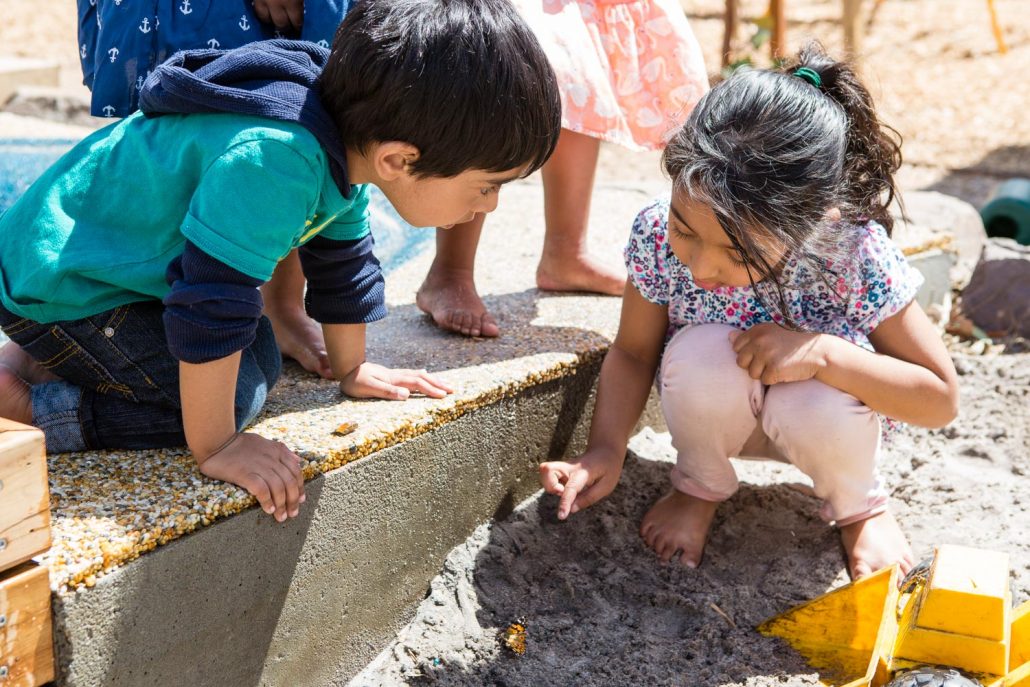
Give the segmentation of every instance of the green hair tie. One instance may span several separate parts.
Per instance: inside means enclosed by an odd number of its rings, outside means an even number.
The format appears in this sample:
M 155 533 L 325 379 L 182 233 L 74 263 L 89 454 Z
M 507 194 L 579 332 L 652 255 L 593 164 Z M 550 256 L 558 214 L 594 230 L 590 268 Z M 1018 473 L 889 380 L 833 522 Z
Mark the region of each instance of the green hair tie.
M 821 89 L 822 85 L 822 80 L 818 72 L 808 67 L 800 67 L 793 72 L 793 75 L 802 79 L 818 89 Z

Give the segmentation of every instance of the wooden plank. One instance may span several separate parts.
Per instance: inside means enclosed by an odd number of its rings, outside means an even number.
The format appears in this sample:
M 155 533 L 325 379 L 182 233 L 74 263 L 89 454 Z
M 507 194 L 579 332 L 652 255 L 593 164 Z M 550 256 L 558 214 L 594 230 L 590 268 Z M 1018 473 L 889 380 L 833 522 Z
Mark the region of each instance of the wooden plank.
M 55 666 L 53 646 L 49 578 L 47 569 L 34 563 L 26 563 L 10 571 L 0 579 L 0 677 L 0 683 L 5 687 L 34 687 L 53 681 L 55 674 Z
M 843 9 L 842 14 L 842 20 L 846 57 L 856 64 L 860 62 L 864 30 L 863 0 L 842 0 Z
M 722 52 L 722 67 L 725 68 L 729 65 L 738 22 L 739 0 L 726 0 Z
M 44 438 L 38 429 L 0 418 L 0 572 L 23 562 L 49 548 L 51 542 L 49 505 Z
M 994 0 L 987 0 L 988 10 L 990 17 L 992 29 L 995 38 L 999 53 L 1002 54 L 1007 54 L 1007 46 L 1004 37 L 1004 33 L 997 16 Z
M 770 0 L 770 10 L 773 20 L 773 24 L 772 35 L 770 45 L 771 54 L 774 60 L 783 59 L 787 57 L 786 52 L 786 10 L 785 6 L 786 0 Z

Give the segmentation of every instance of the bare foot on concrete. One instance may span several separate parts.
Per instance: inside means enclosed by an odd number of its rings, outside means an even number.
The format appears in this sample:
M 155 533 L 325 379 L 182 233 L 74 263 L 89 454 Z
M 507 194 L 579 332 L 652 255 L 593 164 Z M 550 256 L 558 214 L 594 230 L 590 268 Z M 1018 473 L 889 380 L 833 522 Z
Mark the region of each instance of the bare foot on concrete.
M 888 511 L 867 519 L 840 527 L 841 540 L 848 558 L 850 572 L 853 579 L 858 580 L 892 564 L 900 563 L 902 577 L 914 566 L 914 556 L 905 535 L 893 515 Z
M 657 501 L 643 518 L 640 533 L 649 547 L 655 551 L 663 562 L 668 562 L 680 551 L 680 564 L 695 569 L 701 561 L 707 537 L 718 503 L 699 499 L 673 489 Z
M 494 319 L 487 310 L 476 289 L 471 271 L 459 270 L 431 270 L 416 294 L 416 304 L 424 312 L 430 315 L 440 328 L 470 336 L 495 337 L 499 335 L 499 328 Z
M 273 301 L 266 300 L 264 314 L 269 317 L 276 341 L 283 356 L 288 357 L 296 361 L 306 370 L 331 380 L 332 374 L 321 326 L 309 317 L 300 305 L 281 305 Z
M 13 371 L 20 377 L 31 385 L 54 381 L 58 381 L 60 378 L 42 366 L 16 343 L 9 341 L 0 348 L 0 365 L 5 366 Z
M 549 258 L 545 253 L 539 264 L 536 277 L 538 288 L 548 291 L 563 291 L 586 292 L 617 296 L 623 294 L 626 281 L 625 272 L 607 267 L 587 254 L 579 255 L 574 259 L 562 258 Z
M 0 365 L 0 417 L 26 424 L 31 424 L 32 416 L 30 385 L 25 381 L 12 369 L 4 365 Z

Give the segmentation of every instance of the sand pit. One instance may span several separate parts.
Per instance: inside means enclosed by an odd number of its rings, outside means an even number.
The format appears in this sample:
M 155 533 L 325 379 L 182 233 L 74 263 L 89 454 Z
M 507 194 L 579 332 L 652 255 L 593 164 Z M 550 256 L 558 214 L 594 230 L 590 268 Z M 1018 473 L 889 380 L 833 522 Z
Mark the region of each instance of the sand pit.
M 719 510 L 702 567 L 695 571 L 659 564 L 636 533 L 648 505 L 665 490 L 672 451 L 667 436 L 646 430 L 634 440 L 620 485 L 610 498 L 560 524 L 554 516 L 556 498 L 539 495 L 522 504 L 506 519 L 482 526 L 450 555 L 412 621 L 352 685 L 683 685 L 713 687 L 819 684 L 815 674 L 780 641 L 759 636 L 752 628 L 764 618 L 846 582 L 845 561 L 835 532 L 824 526 L 815 514 L 818 504 L 799 483 L 806 478 L 788 465 L 738 462 L 742 489 Z M 893 491 L 893 506 L 919 557 L 928 554 L 936 543 L 954 543 L 1009 552 L 1012 563 L 1011 585 L 1015 602 L 1030 599 L 1030 480 L 1030 353 L 979 356 L 955 353 L 963 391 L 961 416 L 947 429 L 931 431 L 906 428 L 886 454 L 884 473 Z M 502 646 L 497 633 L 521 615 L 528 629 L 527 653 L 521 658 Z

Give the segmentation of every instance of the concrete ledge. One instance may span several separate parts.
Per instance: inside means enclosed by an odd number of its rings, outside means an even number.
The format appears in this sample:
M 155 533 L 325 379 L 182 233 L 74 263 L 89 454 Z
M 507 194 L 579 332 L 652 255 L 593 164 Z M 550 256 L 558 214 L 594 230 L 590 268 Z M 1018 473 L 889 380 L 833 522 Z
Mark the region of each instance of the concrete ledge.
M 94 129 L 111 124 L 112 119 L 90 116 L 90 91 L 82 86 L 74 88 L 30 85 L 18 87 L 8 98 L 3 109 L 9 113 L 31 118 L 47 120 Z
M 6 102 L 10 95 L 21 86 L 57 86 L 59 82 L 59 67 L 57 63 L 36 59 L 7 56 L 1 56 L 0 61 L 0 105 Z
M 528 391 L 540 384 L 574 375 L 582 365 L 597 365 L 616 330 L 620 305 L 619 299 L 572 295 L 542 294 L 531 287 L 540 240 L 532 234 L 542 207 L 540 186 L 526 183 L 506 191 L 508 206 L 490 229 L 507 232 L 507 240 L 484 246 L 486 263 L 506 267 L 482 278 L 489 306 L 497 315 L 504 334 L 497 340 L 472 340 L 439 331 L 410 301 L 432 257 L 426 253 L 389 275 L 388 299 L 393 301 L 390 318 L 369 328 L 369 359 L 389 365 L 433 369 L 455 386 L 458 392 L 444 400 L 417 398 L 403 403 L 354 401 L 342 397 L 335 383 L 301 373 L 296 367 L 274 389 L 254 431 L 284 442 L 308 462 L 304 472 L 310 478 L 441 427 L 479 408 Z M 54 527 L 54 546 L 45 558 L 55 590 L 60 592 L 93 586 L 99 576 L 185 534 L 253 506 L 253 499 L 237 487 L 204 479 L 184 450 L 141 452 L 112 451 L 50 456 L 49 468 Z M 613 218 L 604 244 L 617 256 L 630 220 L 647 196 L 640 192 L 608 192 L 597 210 Z M 332 433 L 343 421 L 357 425 L 356 432 L 342 437 Z M 532 246 L 523 252 L 510 246 Z

